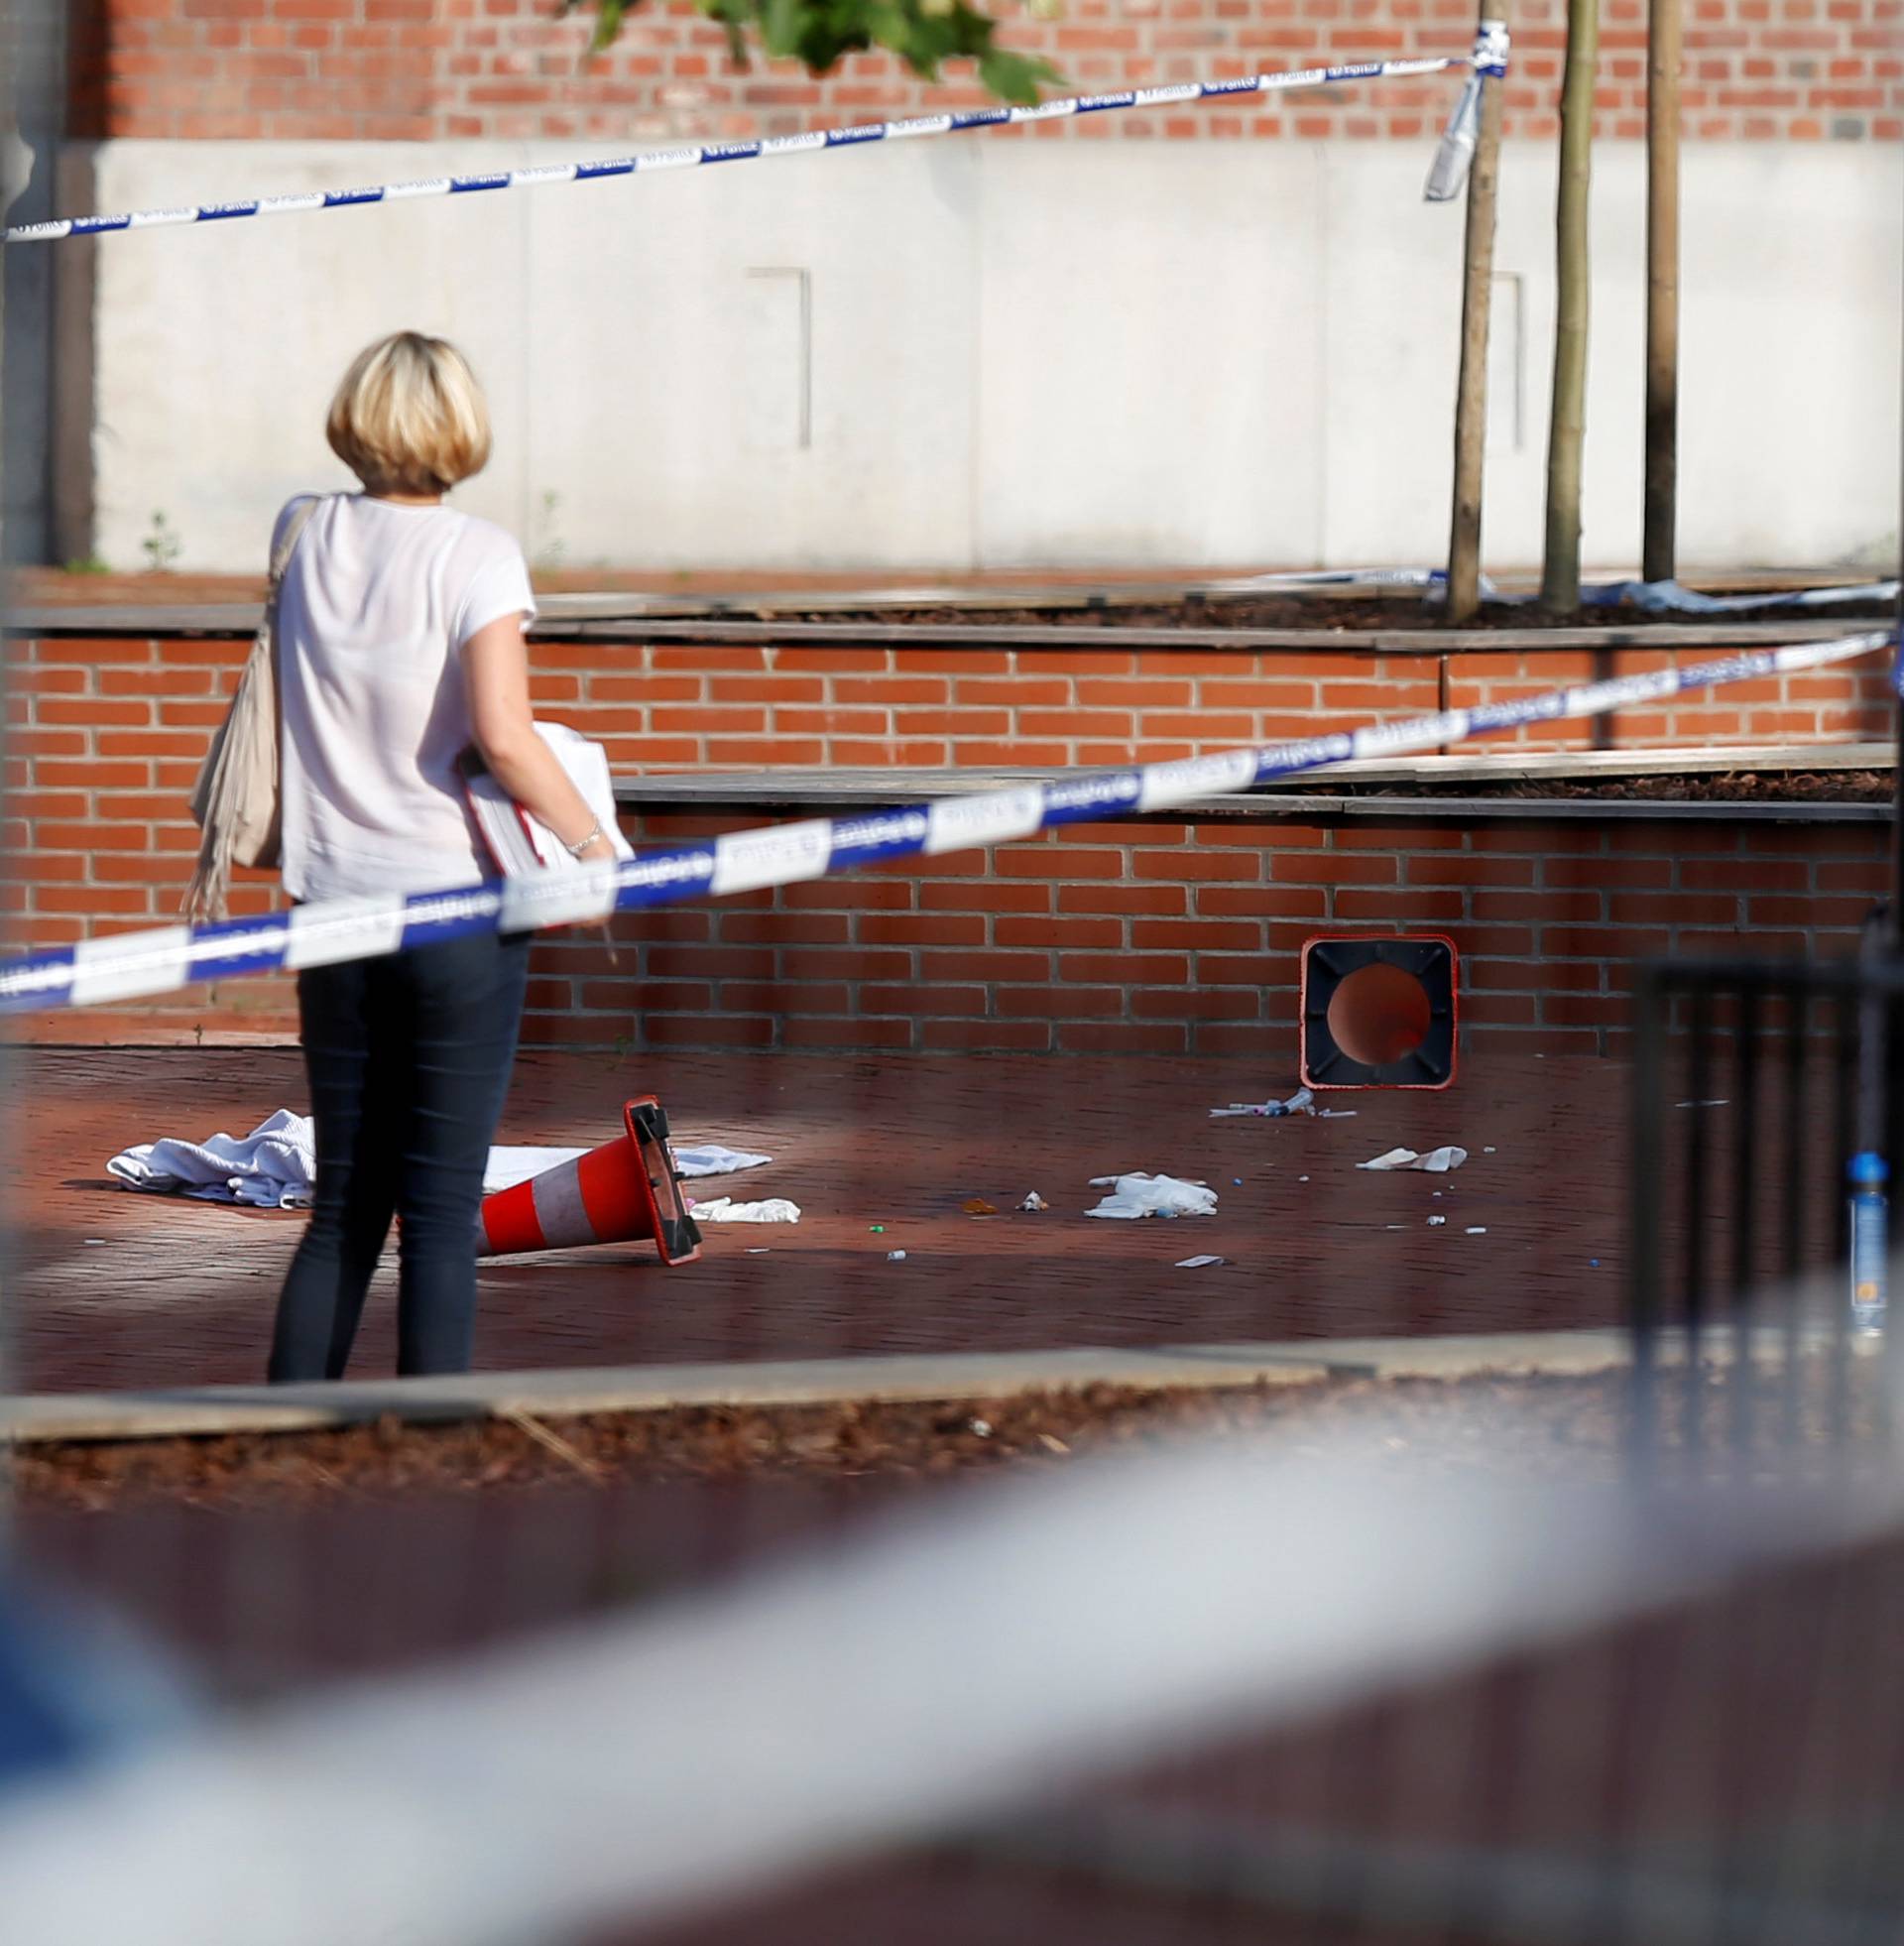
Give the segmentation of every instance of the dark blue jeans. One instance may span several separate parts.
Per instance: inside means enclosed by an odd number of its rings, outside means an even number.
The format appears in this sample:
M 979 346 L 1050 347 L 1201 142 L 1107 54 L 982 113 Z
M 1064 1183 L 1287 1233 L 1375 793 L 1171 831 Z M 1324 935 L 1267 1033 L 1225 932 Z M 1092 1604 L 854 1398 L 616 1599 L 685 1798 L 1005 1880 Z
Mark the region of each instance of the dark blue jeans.
M 271 1382 L 341 1378 L 393 1215 L 401 1217 L 398 1351 L 399 1375 L 461 1372 L 470 1365 L 476 1300 L 475 1242 L 485 1165 L 506 1093 L 525 994 L 530 939 L 480 935 L 416 948 L 388 957 L 308 969 L 298 975 L 301 1034 L 314 1120 L 317 1164 L 312 1215 L 281 1294 L 269 1364 Z

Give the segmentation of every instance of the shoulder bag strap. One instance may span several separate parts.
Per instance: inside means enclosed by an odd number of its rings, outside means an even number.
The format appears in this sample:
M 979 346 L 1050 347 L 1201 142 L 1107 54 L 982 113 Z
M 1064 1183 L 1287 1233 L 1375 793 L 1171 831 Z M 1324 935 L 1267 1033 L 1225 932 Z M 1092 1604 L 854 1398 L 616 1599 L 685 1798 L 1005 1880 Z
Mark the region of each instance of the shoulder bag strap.
M 270 586 L 274 598 L 281 585 L 293 555 L 310 519 L 327 496 L 313 494 L 299 505 L 287 523 L 271 560 L 270 569 Z
M 267 605 L 269 610 L 275 610 L 284 579 L 294 554 L 311 518 L 326 496 L 312 496 L 298 505 L 286 525 L 271 558 Z
M 312 516 L 327 496 L 313 495 L 298 505 L 286 525 L 271 558 L 269 585 L 261 631 L 268 639 L 274 674 L 281 660 L 277 623 L 282 585 L 294 554 Z

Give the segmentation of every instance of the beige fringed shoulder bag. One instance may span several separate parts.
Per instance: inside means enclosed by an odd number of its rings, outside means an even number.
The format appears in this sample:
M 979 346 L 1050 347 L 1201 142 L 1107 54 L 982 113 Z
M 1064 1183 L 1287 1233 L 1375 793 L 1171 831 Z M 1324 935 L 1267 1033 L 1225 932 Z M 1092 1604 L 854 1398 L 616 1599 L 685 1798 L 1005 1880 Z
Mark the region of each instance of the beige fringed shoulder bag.
M 182 908 L 193 920 L 226 917 L 229 883 L 234 866 L 269 868 L 280 861 L 281 823 L 277 624 L 282 581 L 304 529 L 321 500 L 315 495 L 298 508 L 285 528 L 271 563 L 269 592 L 262 620 L 225 718 L 215 734 L 190 797 L 191 813 L 203 832 L 196 866 Z

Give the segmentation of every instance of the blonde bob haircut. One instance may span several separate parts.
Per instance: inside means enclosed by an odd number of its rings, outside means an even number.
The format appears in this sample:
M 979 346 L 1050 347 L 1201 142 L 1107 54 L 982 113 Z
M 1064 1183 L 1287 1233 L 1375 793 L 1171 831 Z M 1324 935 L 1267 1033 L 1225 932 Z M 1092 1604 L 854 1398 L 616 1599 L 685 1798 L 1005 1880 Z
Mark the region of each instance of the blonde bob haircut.
M 330 404 L 325 427 L 329 445 L 372 493 L 439 494 L 479 472 L 489 460 L 492 438 L 488 410 L 480 387 L 463 355 L 444 340 L 406 330 L 371 344 L 352 361 Z

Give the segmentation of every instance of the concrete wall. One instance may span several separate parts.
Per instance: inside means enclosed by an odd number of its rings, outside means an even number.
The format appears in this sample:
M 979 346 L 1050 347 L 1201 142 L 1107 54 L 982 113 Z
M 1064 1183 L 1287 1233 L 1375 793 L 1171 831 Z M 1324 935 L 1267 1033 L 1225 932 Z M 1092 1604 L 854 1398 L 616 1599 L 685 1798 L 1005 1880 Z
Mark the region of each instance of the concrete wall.
M 1445 548 L 1462 212 L 1420 202 L 1426 143 L 1051 144 L 974 137 L 652 179 L 118 236 L 67 248 L 96 259 L 91 281 L 74 265 L 60 354 L 92 361 L 64 429 L 68 514 L 58 547 L 136 567 L 158 511 L 182 539 L 184 568 L 256 568 L 270 513 L 292 490 L 344 483 L 319 428 L 330 384 L 362 341 L 403 324 L 450 333 L 476 359 L 496 408 L 498 456 L 463 502 L 519 530 L 533 556 L 565 564 L 930 567 L 1423 561 Z M 1682 558 L 1699 564 L 1878 562 L 1893 557 L 1898 517 L 1900 151 L 1866 144 L 1695 146 L 1686 153 Z M 1512 142 L 1504 159 L 1487 556 L 1497 567 L 1538 559 L 1552 305 L 1552 147 Z M 1590 561 L 1626 564 L 1638 550 L 1644 154 L 1635 143 L 1603 143 L 1596 161 L 1596 287 L 1584 543 Z M 121 141 L 77 155 L 85 205 L 109 210 L 416 176 L 414 144 Z M 532 158 L 509 144 L 431 147 L 431 171 L 495 168 Z
M 38 560 L 51 546 L 50 458 L 53 427 L 51 368 L 56 265 L 49 254 L 9 249 L 0 260 L 5 332 L 0 381 L 0 560 Z M 8 0 L 0 8 L 0 203 L 10 224 L 40 221 L 54 214 L 56 167 L 65 124 L 66 17 L 57 0 Z

